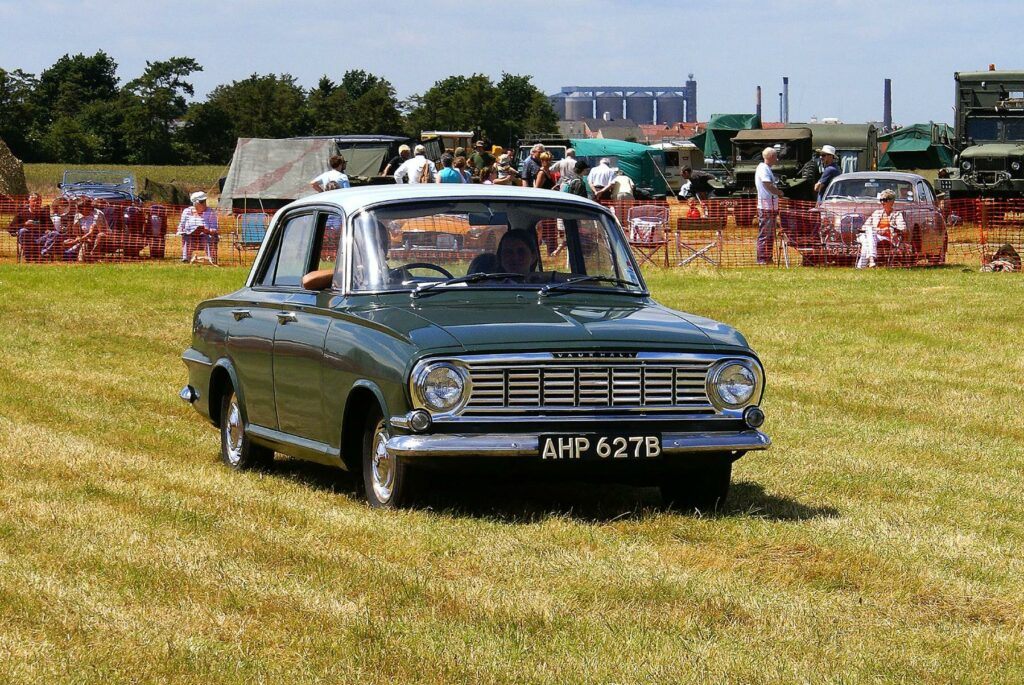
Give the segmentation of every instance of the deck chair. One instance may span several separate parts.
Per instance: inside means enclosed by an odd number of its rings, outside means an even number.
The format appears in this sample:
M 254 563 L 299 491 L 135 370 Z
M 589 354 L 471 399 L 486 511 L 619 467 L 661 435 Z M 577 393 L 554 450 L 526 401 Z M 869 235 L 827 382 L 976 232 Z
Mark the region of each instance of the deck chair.
M 258 250 L 264 240 L 269 222 L 269 216 L 264 213 L 247 213 L 240 216 L 239 227 L 232 247 L 240 254 L 249 250 Z
M 629 235 L 629 243 L 641 266 L 646 262 L 652 265 L 657 265 L 655 261 L 659 251 L 663 253 L 663 265 L 668 268 L 668 243 L 666 231 L 669 221 L 669 209 L 667 205 L 640 205 L 629 208 L 627 212 L 627 223 Z
M 677 220 L 676 233 L 676 247 L 677 255 L 680 260 L 676 266 L 685 266 L 698 260 L 702 260 L 714 266 L 721 266 L 721 256 L 724 242 L 723 233 L 725 225 L 725 220 L 720 218 L 700 218 L 688 219 L 680 216 Z

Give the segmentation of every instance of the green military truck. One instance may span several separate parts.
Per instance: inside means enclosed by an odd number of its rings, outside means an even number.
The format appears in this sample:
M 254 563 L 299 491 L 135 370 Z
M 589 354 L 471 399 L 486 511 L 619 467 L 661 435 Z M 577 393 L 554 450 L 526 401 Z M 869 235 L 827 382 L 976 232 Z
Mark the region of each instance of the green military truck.
M 956 93 L 954 137 L 953 146 L 958 152 L 952 168 L 945 169 L 937 180 L 937 189 L 951 198 L 1014 198 L 1024 196 L 1024 71 L 989 71 L 954 73 Z
M 813 186 L 819 175 L 814 161 L 814 149 L 811 129 L 804 127 L 789 127 L 789 128 L 741 130 L 732 139 L 732 165 L 724 185 L 724 194 L 736 199 L 749 200 L 758 197 L 754 179 L 757 166 L 763 161 L 762 152 L 767 147 L 774 147 L 778 152 L 778 163 L 772 168 L 779 187 L 789 199 L 810 200 L 815 198 Z M 735 203 L 734 213 L 737 225 L 747 226 L 752 223 L 757 206 L 752 202 Z

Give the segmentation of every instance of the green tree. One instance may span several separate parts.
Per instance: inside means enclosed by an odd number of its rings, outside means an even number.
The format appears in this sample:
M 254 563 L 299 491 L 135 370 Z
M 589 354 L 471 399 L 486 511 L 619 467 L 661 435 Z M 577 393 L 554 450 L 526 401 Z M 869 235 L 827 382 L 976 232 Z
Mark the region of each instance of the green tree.
M 481 73 L 470 76 L 452 76 L 437 82 L 421 95 L 413 96 L 410 101 L 411 108 L 407 118 L 407 131 L 416 137 L 422 130 L 468 130 L 479 131 L 489 138 L 502 129 L 502 123 L 496 101 L 497 91 L 491 80 Z
M 193 86 L 187 79 L 191 74 L 203 70 L 198 61 L 189 57 L 174 57 L 164 61 L 148 62 L 142 75 L 128 83 L 123 89 L 118 103 L 123 111 L 122 127 L 128 162 L 166 164 L 176 162 L 171 133 L 173 124 L 188 111 L 186 97 L 194 94 Z
M 39 75 L 38 82 L 32 93 L 32 102 L 37 115 L 36 126 L 42 131 L 52 122 L 63 117 L 75 117 L 85 105 L 96 101 L 111 102 L 118 96 L 117 63 L 102 50 L 93 55 L 88 57 L 83 54 L 65 55 Z
M 305 104 L 305 93 L 292 75 L 262 75 L 254 74 L 247 79 L 219 86 L 211 92 L 208 102 L 217 106 L 230 118 L 232 128 L 229 134 L 232 140 L 238 137 L 283 138 L 309 134 L 310 127 Z
M 175 132 L 174 139 L 175 148 L 180 161 L 190 164 L 227 164 L 232 156 L 236 141 L 233 132 L 233 125 L 230 116 L 214 102 L 198 102 L 191 105 L 182 120 L 180 128 Z
M 89 132 L 77 118 L 65 116 L 54 121 L 48 128 L 41 141 L 43 151 L 47 158 L 69 164 L 76 163 L 90 163 L 97 160 L 102 143 L 95 135 Z
M 35 115 L 31 101 L 32 93 L 38 83 L 33 75 L 20 70 L 8 71 L 0 69 L 0 139 L 6 143 L 17 157 L 31 161 L 38 157 L 37 146 L 30 135 Z
M 502 73 L 502 77 L 496 86 L 498 93 L 496 106 L 501 114 L 501 129 L 493 134 L 496 142 L 510 146 L 527 133 L 548 133 L 557 131 L 557 115 L 546 95 L 531 83 L 531 76 Z
M 309 92 L 306 105 L 312 133 L 316 135 L 331 135 L 345 133 L 349 131 L 348 115 L 350 110 L 350 101 L 347 90 L 341 88 L 325 75 L 321 77 L 316 87 Z

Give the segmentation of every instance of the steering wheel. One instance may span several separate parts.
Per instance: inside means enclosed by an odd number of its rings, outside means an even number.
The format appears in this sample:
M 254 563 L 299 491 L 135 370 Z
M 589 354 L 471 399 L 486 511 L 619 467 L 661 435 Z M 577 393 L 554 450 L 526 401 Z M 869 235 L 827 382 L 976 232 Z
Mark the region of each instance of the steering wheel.
M 397 270 L 408 273 L 410 269 L 423 268 L 436 271 L 442 274 L 449 279 L 454 278 L 453 274 L 452 274 L 441 266 L 425 262 L 413 262 L 401 266 Z

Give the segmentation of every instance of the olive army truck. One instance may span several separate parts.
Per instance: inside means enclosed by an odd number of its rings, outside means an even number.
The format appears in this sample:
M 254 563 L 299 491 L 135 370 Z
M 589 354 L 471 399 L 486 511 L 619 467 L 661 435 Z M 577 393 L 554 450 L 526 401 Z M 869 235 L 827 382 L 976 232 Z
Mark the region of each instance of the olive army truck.
M 813 200 L 815 196 L 813 186 L 819 176 L 815 162 L 811 129 L 804 127 L 789 128 L 741 130 L 732 139 L 732 167 L 725 181 L 724 194 L 736 199 L 747 200 L 756 199 L 757 192 L 754 178 L 757 166 L 763 161 L 762 152 L 767 147 L 774 147 L 778 153 L 778 161 L 772 170 L 778 186 L 787 198 L 797 200 Z M 753 221 L 756 211 L 754 202 L 740 202 L 735 205 L 735 218 L 737 225 L 749 225 Z
M 948 178 L 937 178 L 937 188 L 951 198 L 1024 198 L 1024 71 L 990 71 L 955 73 L 955 121 L 953 147 L 958 151 L 953 167 L 945 170 Z

